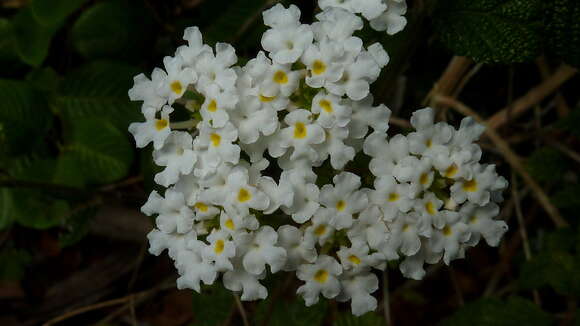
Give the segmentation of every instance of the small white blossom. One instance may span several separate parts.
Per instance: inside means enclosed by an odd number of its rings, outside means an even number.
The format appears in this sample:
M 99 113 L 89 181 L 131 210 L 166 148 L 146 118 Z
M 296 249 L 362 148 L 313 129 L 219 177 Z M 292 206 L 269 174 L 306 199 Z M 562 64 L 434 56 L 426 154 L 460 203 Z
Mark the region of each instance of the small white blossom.
M 320 255 L 313 264 L 304 264 L 299 266 L 297 272 L 297 277 L 306 283 L 297 289 L 297 294 L 301 295 L 305 300 L 306 306 L 310 306 L 318 302 L 320 292 L 325 297 L 330 299 L 336 297 L 340 292 L 340 283 L 337 278 L 342 272 L 341 265 L 332 257 L 325 255 Z

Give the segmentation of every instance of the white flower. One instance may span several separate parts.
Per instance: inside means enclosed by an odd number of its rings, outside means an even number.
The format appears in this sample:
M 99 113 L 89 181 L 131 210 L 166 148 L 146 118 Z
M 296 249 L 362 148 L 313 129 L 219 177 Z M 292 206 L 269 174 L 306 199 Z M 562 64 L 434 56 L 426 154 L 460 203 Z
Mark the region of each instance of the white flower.
M 287 114 L 283 121 L 289 126 L 279 131 L 281 139 L 280 146 L 282 149 L 287 148 L 294 148 L 290 159 L 294 160 L 301 157 L 305 157 L 311 160 L 316 160 L 318 155 L 311 145 L 323 143 L 325 136 L 323 128 L 317 124 L 312 122 L 312 116 L 311 112 L 302 109 L 298 109 Z
M 379 135 L 386 132 L 389 127 L 388 123 L 392 112 L 383 104 L 373 107 L 373 97 L 371 93 L 367 97 L 359 101 L 346 101 L 345 105 L 352 107 L 352 113 L 351 120 L 348 126 L 349 128 L 349 136 L 352 138 L 359 139 L 366 136 L 370 127 Z
M 470 236 L 469 230 L 467 225 L 460 221 L 460 215 L 456 212 L 448 211 L 444 211 L 440 213 L 443 217 L 445 222 L 443 226 L 434 230 L 430 239 L 430 246 L 434 252 L 444 252 L 443 259 L 448 266 L 451 260 L 458 258 L 460 251 L 460 245 L 468 240 Z
M 156 84 L 160 81 L 152 81 L 143 74 L 140 74 L 134 77 L 134 86 L 128 91 L 128 95 L 131 101 L 143 101 L 143 108 L 152 107 L 158 109 L 162 107 L 166 102 L 167 100 L 157 92 Z
M 385 257 L 380 253 L 369 253 L 369 248 L 364 242 L 354 242 L 349 249 L 349 247 L 341 246 L 340 250 L 336 251 L 344 271 L 348 271 L 359 272 L 367 269 L 371 267 L 377 267 L 380 265 L 384 265 Z
M 375 179 L 374 184 L 375 190 L 369 193 L 370 201 L 381 209 L 384 215 L 385 220 L 392 221 L 398 214 L 398 212 L 406 213 L 414 206 L 415 202 L 410 196 L 409 185 L 397 183 L 392 176 L 382 176 Z
M 352 215 L 360 212 L 367 207 L 368 201 L 367 195 L 362 191 L 358 190 L 361 184 L 359 176 L 349 172 L 343 172 L 333 178 L 333 182 L 336 186 L 328 185 L 324 185 L 320 192 L 320 203 L 330 210 L 333 217 L 330 223 L 338 230 L 345 228 L 349 228 L 352 224 Z
M 369 84 L 375 81 L 380 73 L 380 68 L 372 55 L 367 52 L 361 52 L 354 61 L 346 65 L 341 78 L 335 82 L 328 82 L 324 85 L 328 91 L 334 94 L 341 96 L 346 94 L 351 100 L 361 100 L 369 94 Z
M 414 211 L 422 214 L 426 219 L 430 223 L 439 228 L 441 228 L 445 222 L 443 217 L 439 213 L 439 211 L 443 205 L 443 201 L 437 198 L 434 193 L 430 192 L 426 192 L 421 199 L 416 199 L 415 204 Z
M 344 68 L 341 60 L 344 54 L 344 50 L 340 43 L 334 42 L 327 39 L 323 39 L 318 43 L 312 44 L 305 50 L 301 60 L 307 67 L 309 74 L 305 77 L 305 82 L 308 86 L 316 88 L 324 87 L 327 81 L 332 82 L 336 82 L 341 78 Z
M 295 26 L 279 27 L 267 30 L 262 36 L 261 43 L 264 49 L 269 52 L 273 61 L 280 64 L 288 64 L 296 62 L 300 57 L 304 51 L 313 42 L 313 33 L 309 25 L 301 24 L 303 25 Z
M 389 55 L 381 44 L 377 42 L 369 46 L 368 47 L 367 49 L 381 69 L 387 65 L 390 59 Z
M 335 127 L 331 129 L 325 129 L 325 141 L 320 144 L 312 146 L 318 152 L 318 161 L 321 162 L 325 160 L 330 156 L 330 160 L 331 166 L 335 169 L 342 169 L 350 161 L 354 159 L 355 155 L 355 148 L 345 145 L 345 141 L 348 140 L 349 130 L 345 127 Z
M 265 100 L 261 101 L 255 97 L 245 97 L 238 105 L 236 110 L 232 112 L 232 121 L 236 126 L 238 130 L 238 135 L 241 142 L 245 144 L 251 144 L 256 142 L 260 138 L 260 134 L 267 136 L 271 135 L 277 131 L 279 123 L 276 110 L 266 107 L 266 105 L 262 105 L 263 101 L 268 101 L 268 98 L 262 97 Z
M 261 299 L 265 299 L 268 293 L 267 289 L 259 283 L 259 280 L 265 278 L 265 272 L 259 275 L 255 275 L 247 272 L 239 263 L 236 263 L 233 271 L 227 271 L 223 276 L 224 287 L 229 290 L 237 292 L 242 291 L 241 301 L 249 301 Z
M 194 26 L 195 27 L 188 27 L 184 30 L 184 34 L 183 39 L 187 41 L 188 45 L 181 46 L 176 50 L 176 55 L 181 57 L 186 65 L 190 66 L 194 66 L 197 60 L 198 56 L 202 53 L 207 52 L 211 52 L 211 48 L 207 45 L 203 43 L 202 36 L 198 27 Z
M 318 114 L 317 123 L 324 128 L 345 127 L 349 123 L 351 114 L 352 112 L 350 107 L 341 104 L 341 97 L 321 91 L 313 98 L 311 110 L 313 114 Z
M 162 70 L 158 70 L 158 74 L 162 76 L 162 80 L 158 87 L 159 94 L 167 98 L 168 104 L 170 105 L 184 94 L 188 86 L 196 82 L 197 76 L 196 71 L 189 67 L 183 67 L 184 63 L 181 57 L 177 56 L 178 57 L 165 57 L 163 60 L 166 72 Z
M 405 1 L 391 0 L 385 0 L 387 6 L 387 10 L 379 16 L 375 18 L 370 21 L 370 26 L 374 29 L 378 31 L 385 31 L 386 29 L 388 35 L 393 35 L 403 30 L 406 25 L 407 21 L 405 17 L 403 16 L 406 12 L 407 6 Z
M 247 215 L 249 214 L 249 209 L 263 210 L 269 207 L 269 197 L 254 186 L 249 184 L 249 177 L 247 169 L 240 167 L 232 170 L 230 174 L 227 178 L 225 189 L 225 198 L 223 204 L 230 215 L 236 214 Z
M 407 138 L 400 134 L 393 137 L 388 142 L 386 139 L 386 133 L 375 132 L 365 138 L 363 147 L 364 153 L 372 157 L 369 166 L 370 171 L 376 176 L 392 175 L 395 164 L 409 155 L 409 148 Z
M 299 266 L 296 274 L 299 279 L 306 282 L 306 283 L 297 289 L 297 294 L 298 294 L 304 297 L 306 306 L 310 306 L 318 302 L 320 292 L 325 297 L 331 299 L 337 296 L 341 291 L 340 283 L 337 278 L 342 272 L 341 265 L 332 257 L 325 255 L 319 255 L 315 263 L 311 264 L 304 264 Z
M 332 40 L 343 41 L 351 36 L 357 30 L 361 30 L 363 27 L 363 22 L 361 18 L 344 9 L 333 7 L 323 11 L 316 15 L 318 22 L 314 22 L 312 26 L 316 40 L 321 40 L 326 37 Z
M 212 265 L 202 259 L 198 248 L 194 248 L 196 249 L 180 251 L 175 261 L 175 265 L 180 276 L 177 280 L 177 288 L 182 289 L 189 288 L 194 290 L 199 293 L 200 291 L 200 282 L 202 281 L 206 284 L 213 284 L 217 276 L 216 270 Z
M 162 148 L 153 152 L 153 159 L 157 165 L 166 167 L 163 171 L 155 175 L 155 182 L 166 187 L 177 182 L 180 174 L 185 175 L 190 174 L 197 160 L 196 154 L 192 149 L 193 146 L 191 134 L 184 132 L 175 131 L 171 132 Z
M 170 123 L 169 114 L 173 112 L 173 108 L 169 106 L 164 106 L 161 112 L 161 119 L 156 119 L 155 115 L 156 111 L 152 106 L 144 109 L 145 122 L 137 123 L 131 123 L 128 129 L 135 139 L 137 147 L 142 148 L 146 146 L 152 141 L 155 149 L 160 149 L 169 135 L 171 131 L 169 124 Z
M 426 190 L 431 186 L 434 179 L 434 173 L 432 170 L 432 160 L 428 157 L 423 157 L 420 159 L 414 156 L 409 156 L 400 160 L 395 166 L 393 170 L 393 176 L 400 182 L 404 182 L 409 183 L 410 196 L 413 197 Z
M 203 259 L 213 263 L 217 271 L 233 270 L 233 266 L 230 260 L 235 256 L 236 250 L 235 244 L 231 240 L 229 233 L 223 230 L 214 229 L 207 238 L 209 245 L 203 247 L 202 254 Z
M 502 190 L 506 188 L 508 183 L 503 177 L 497 175 L 495 171 L 495 165 L 485 165 L 475 164 L 473 167 L 473 172 L 472 179 L 468 180 L 457 180 L 451 187 L 451 198 L 457 203 L 461 204 L 467 200 L 472 203 L 480 205 L 485 205 L 490 202 L 491 192 L 498 190 Z
M 287 8 L 284 8 L 282 4 L 276 4 L 276 5 L 262 13 L 264 22 L 264 25 L 274 28 L 289 27 L 295 27 L 300 25 L 299 20 L 301 14 L 299 8 L 295 5 L 291 5 Z
M 264 210 L 264 214 L 271 214 L 275 211 L 281 206 L 285 206 L 287 207 L 291 206 L 294 200 L 294 193 L 292 185 L 286 182 L 281 182 L 278 186 L 276 183 L 271 177 L 260 177 L 258 184 L 258 188 L 269 197 L 269 207 Z
M 319 245 L 322 246 L 334 233 L 335 229 L 336 229 L 332 223 L 333 217 L 333 211 L 322 207 L 320 207 L 315 213 L 312 219 L 312 224 L 305 231 L 308 235 L 318 240 Z
M 336 299 L 339 301 L 346 301 L 351 300 L 351 310 L 354 316 L 360 316 L 370 311 L 374 311 L 377 306 L 377 300 L 370 294 L 378 290 L 378 279 L 376 275 L 368 272 L 364 273 L 353 273 L 345 272 L 340 278 L 340 282 L 342 290 L 340 294 Z
M 312 263 L 316 260 L 317 254 L 315 247 L 314 248 L 315 242 L 312 237 L 305 234 L 299 229 L 290 225 L 283 225 L 277 230 L 278 234 L 278 244 L 286 250 L 287 254 L 287 258 L 286 263 L 282 269 L 285 271 L 293 271 L 300 265 L 304 263 Z
M 254 230 L 258 229 L 259 225 L 258 221 L 254 215 L 250 215 L 244 216 L 240 214 L 232 214 L 230 215 L 223 211 L 222 210 L 220 217 L 220 225 L 221 229 L 230 234 L 233 235 L 244 230 Z
M 231 90 L 221 90 L 220 87 L 215 84 L 210 84 L 210 85 L 203 87 L 201 91 L 205 98 L 204 103 L 202 104 L 200 112 L 203 119 L 209 123 L 214 127 L 219 128 L 223 127 L 228 122 L 229 118 L 228 111 L 233 109 L 238 101 L 237 95 Z
M 355 220 L 352 227 L 348 231 L 348 235 L 351 242 L 362 241 L 366 242 L 371 248 L 376 250 L 380 248 L 382 244 L 386 241 L 388 230 L 383 220 L 383 216 L 378 207 L 374 205 L 372 205 L 360 213 L 358 219 Z
M 470 238 L 467 242 L 468 245 L 473 246 L 477 245 L 482 236 L 489 246 L 498 246 L 500 240 L 504 233 L 508 231 L 508 227 L 504 221 L 492 219 L 499 214 L 499 206 L 494 203 L 490 203 L 484 206 L 479 206 L 468 203 L 463 205 L 459 212 L 462 222 L 468 225 L 468 230 L 471 234 Z
M 381 251 L 390 260 L 399 258 L 398 252 L 400 251 L 404 256 L 411 256 L 417 253 L 421 246 L 420 236 L 430 237 L 430 225 L 421 219 L 419 215 L 413 212 L 408 213 L 399 213 L 392 222 L 388 223 L 387 227 L 390 231 L 390 235 Z
M 220 128 L 213 128 L 207 122 L 203 122 L 198 125 L 199 135 L 194 141 L 194 145 L 198 145 L 195 149 L 205 149 L 198 158 L 202 160 L 202 164 L 206 164 L 211 168 L 215 169 L 221 162 L 228 162 L 234 164 L 238 163 L 240 155 L 240 147 L 232 143 L 237 139 L 237 129 L 229 122 Z
M 236 244 L 245 248 L 246 251 L 243 257 L 243 266 L 250 274 L 259 275 L 265 270 L 266 263 L 270 266 L 271 272 L 275 273 L 281 269 L 285 264 L 287 256 L 286 252 L 282 247 L 276 246 L 278 235 L 272 227 L 268 226 L 263 226 L 256 231 L 250 234 L 241 234 L 235 238 Z
M 157 227 L 162 231 L 166 233 L 178 232 L 179 233 L 188 233 L 192 228 L 194 215 L 190 208 L 186 205 L 184 197 L 182 193 L 169 189 L 165 193 L 165 198 L 161 197 L 156 191 L 152 191 L 146 203 L 142 206 L 141 211 L 148 216 L 155 214 L 159 214 L 156 220 Z
M 203 89 L 214 84 L 225 90 L 233 89 L 235 85 L 237 76 L 234 70 L 230 68 L 237 61 L 237 57 L 235 53 L 235 49 L 230 45 L 225 43 L 217 43 L 215 47 L 215 56 L 212 50 L 203 52 L 199 55 L 195 64 L 195 69 L 198 73 L 198 80 L 197 85 L 198 89 Z
M 290 214 L 293 220 L 298 223 L 304 223 L 309 220 L 319 207 L 319 189 L 314 183 L 316 179 L 316 175 L 311 171 L 300 169 L 294 169 L 290 170 L 284 170 L 280 177 L 280 185 L 286 185 L 291 187 L 293 194 L 293 200 L 290 205 L 282 205 L 281 208 L 286 214 Z
M 424 263 L 435 264 L 439 262 L 443 254 L 433 252 L 430 247 L 427 239 L 423 238 L 421 242 L 421 249 L 415 254 L 407 257 L 403 260 L 399 266 L 402 273 L 405 277 L 411 278 L 417 280 L 421 280 L 425 275 L 425 271 L 423 267 Z
M 300 73 L 297 71 L 291 71 L 291 64 L 279 64 L 275 63 L 268 66 L 261 79 L 259 89 L 261 96 L 269 98 L 276 97 L 280 95 L 287 97 L 291 95 L 299 86 Z
M 365 18 L 369 20 L 373 19 L 377 17 L 384 12 L 387 8 L 386 4 L 381 0 L 319 0 L 319 5 L 321 9 L 325 9 L 329 7 L 337 7 L 342 8 L 354 13 L 361 13 Z
M 172 259 L 176 259 L 179 253 L 180 252 L 187 249 L 187 243 L 192 240 L 195 240 L 197 236 L 196 232 L 192 230 L 186 233 L 166 233 L 157 229 L 154 229 L 147 234 L 147 238 L 149 242 L 149 252 L 156 256 L 160 255 L 166 248 L 168 250 L 168 254 Z

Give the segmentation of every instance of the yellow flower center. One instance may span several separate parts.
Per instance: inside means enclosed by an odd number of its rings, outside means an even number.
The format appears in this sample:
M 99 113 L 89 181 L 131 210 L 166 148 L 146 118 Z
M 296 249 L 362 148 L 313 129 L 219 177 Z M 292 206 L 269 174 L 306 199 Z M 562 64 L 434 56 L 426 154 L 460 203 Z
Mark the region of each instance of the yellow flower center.
M 316 272 L 314 276 L 314 280 L 320 283 L 325 283 L 328 279 L 328 275 L 329 273 L 325 270 L 321 269 Z
M 388 196 L 387 200 L 390 202 L 394 202 L 398 201 L 400 197 L 398 193 L 390 193 Z
M 478 188 L 477 181 L 474 179 L 467 181 L 463 184 L 463 190 L 467 192 L 473 192 L 477 191 Z
M 473 224 L 477 222 L 478 219 L 476 215 L 474 215 L 469 218 L 469 223 Z
M 220 239 L 216 241 L 214 248 L 214 252 L 217 254 L 221 254 L 223 252 L 225 245 L 224 241 L 221 239 Z
M 215 100 L 211 100 L 211 101 L 208 106 L 208 108 L 207 106 L 208 111 L 212 112 L 216 112 L 218 108 L 217 109 L 217 104 Z
M 453 164 L 447 168 L 445 172 L 444 176 L 448 178 L 451 178 L 457 174 L 458 170 L 458 169 L 457 165 Z
M 329 101 L 325 99 L 322 99 L 319 103 L 320 107 L 326 112 L 328 113 L 332 113 L 333 111 L 332 103 Z
M 443 235 L 448 236 L 450 236 L 452 234 L 452 230 L 450 226 L 446 225 L 443 229 L 442 231 Z
M 339 211 L 343 211 L 344 210 L 346 206 L 346 202 L 343 200 L 339 200 L 336 205 L 336 209 Z
M 425 204 L 425 208 L 428 214 L 433 215 L 436 213 L 435 207 L 431 201 L 429 201 Z
M 182 84 L 178 81 L 174 81 L 170 84 L 171 92 L 172 90 L 175 94 L 180 95 L 182 94 L 183 88 Z
M 420 179 L 421 180 L 419 180 L 422 185 L 426 185 L 427 184 L 429 180 L 429 176 L 428 173 L 423 173 L 422 175 L 421 173 Z
M 196 208 L 202 212 L 207 212 L 208 210 L 208 206 L 205 204 L 201 202 L 197 202 L 195 205 L 195 209 Z
M 212 143 L 213 146 L 216 147 L 220 145 L 221 141 L 221 137 L 220 135 L 215 133 L 211 133 L 210 135 L 210 139 Z
M 288 83 L 288 78 L 287 74 L 283 71 L 281 70 L 279 70 L 275 72 L 273 76 L 273 81 L 276 83 L 280 84 L 284 84 Z
M 304 123 L 300 122 L 298 122 L 295 124 L 294 133 L 294 138 L 301 139 L 305 138 L 307 135 L 307 129 Z
M 238 194 L 237 198 L 239 202 L 246 202 L 250 200 L 251 200 L 252 197 L 250 192 L 244 188 L 241 188 L 238 193 Z
M 273 101 L 276 97 L 275 96 L 271 97 L 268 97 L 260 94 L 259 96 L 259 100 L 262 102 L 266 102 L 265 103 Z
M 326 66 L 323 62 L 319 60 L 315 60 L 313 63 L 312 68 L 312 73 L 316 75 L 319 75 L 325 72 L 326 68 Z
M 428 139 L 425 143 L 425 144 L 427 148 L 431 148 L 432 144 L 432 140 L 430 139 Z
M 326 233 L 326 226 L 324 225 L 318 225 L 314 230 L 314 234 L 317 236 L 321 236 Z
M 404 224 L 402 227 L 402 232 L 405 232 L 409 230 L 410 226 L 408 224 Z
M 161 130 L 167 127 L 169 123 L 166 119 L 157 119 L 155 122 L 155 126 L 156 130 L 160 131 Z
M 349 261 L 356 265 L 359 265 L 361 263 L 361 259 L 358 257 L 354 255 L 350 255 L 348 258 Z
M 229 219 L 225 221 L 225 227 L 226 227 L 231 230 L 234 230 L 235 229 L 235 225 L 232 219 Z

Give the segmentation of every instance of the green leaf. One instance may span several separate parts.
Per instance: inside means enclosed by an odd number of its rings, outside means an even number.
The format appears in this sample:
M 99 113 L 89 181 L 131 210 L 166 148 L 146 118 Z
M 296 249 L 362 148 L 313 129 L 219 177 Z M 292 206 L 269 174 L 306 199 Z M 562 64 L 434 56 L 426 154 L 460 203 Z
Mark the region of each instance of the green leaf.
M 61 22 L 69 15 L 81 6 L 87 0 L 32 0 L 31 5 L 32 11 L 36 19 L 43 25 L 54 25 Z
M 41 93 L 33 90 L 26 82 L 5 80 L 0 80 L 0 115 L 0 152 L 7 152 L 15 154 L 23 153 L 29 150 L 32 142 L 41 140 L 50 125 L 51 117 L 48 107 Z
M 534 151 L 527 161 L 527 168 L 531 175 L 541 182 L 555 182 L 559 181 L 567 170 L 568 166 L 568 162 L 562 154 L 556 149 L 549 147 L 543 147 Z
M 556 128 L 563 130 L 577 137 L 580 137 L 580 108 L 575 108 L 577 109 L 572 110 L 568 116 L 564 117 L 558 121 L 555 125 Z
M 231 292 L 218 285 L 216 285 L 209 287 L 204 287 L 201 294 L 197 293 L 193 293 L 193 300 L 192 304 L 194 316 L 194 321 L 193 325 L 200 326 L 208 326 L 221 325 L 228 317 L 233 304 L 233 297 Z
M 378 315 L 374 312 L 370 312 L 358 317 L 353 315 L 349 312 L 340 314 L 334 323 L 334 326 L 381 326 L 386 325 L 384 318 Z
M 457 55 L 472 57 L 476 62 L 491 63 L 505 63 L 526 62 L 532 60 L 540 53 L 542 46 L 541 21 L 542 17 L 542 0 L 443 0 L 438 2 L 438 6 L 434 14 L 435 26 L 443 43 Z
M 551 51 L 562 58 L 565 62 L 580 69 L 580 3 L 576 0 L 550 0 L 547 5 L 548 27 L 547 25 L 548 35 L 547 40 Z
M 17 223 L 25 227 L 37 229 L 46 229 L 61 225 L 69 213 L 69 204 L 64 200 L 56 199 L 49 194 L 42 190 L 20 189 L 14 189 L 14 197 L 17 202 L 17 206 L 15 210 L 15 217 Z
M 273 309 L 268 322 L 268 325 L 275 326 L 280 326 L 291 325 L 298 326 L 321 325 L 327 310 L 327 300 L 322 300 L 313 306 L 307 307 L 305 306 L 303 301 L 294 298 L 290 301 L 285 301 L 281 299 L 273 301 L 271 298 L 259 302 L 258 311 L 256 314 L 256 324 L 263 324 L 271 305 L 273 305 Z
M 18 58 L 15 47 L 15 39 L 13 29 L 13 25 L 10 21 L 6 19 L 0 18 L 0 61 L 12 61 Z
M 37 67 L 40 66 L 48 54 L 52 38 L 54 34 L 59 27 L 58 25 L 52 25 L 48 26 L 42 25 L 36 20 L 31 11 L 30 7 L 26 7 L 20 10 L 14 18 L 13 23 L 14 33 L 16 41 L 16 51 L 23 62 L 29 65 Z
M 133 76 L 139 73 L 138 69 L 124 64 L 108 62 L 93 62 L 66 76 L 62 83 L 56 99 L 56 110 L 60 112 L 67 123 L 80 119 L 99 118 L 108 120 L 121 130 L 127 130 L 129 123 L 140 119 L 141 115 L 138 102 L 130 102 L 127 93 L 133 84 Z
M 96 215 L 97 208 L 93 206 L 92 207 L 88 207 L 76 212 L 71 216 L 67 219 L 64 232 L 59 234 L 59 243 L 62 249 L 74 245 L 83 239 L 88 233 L 91 219 Z
M 24 275 L 25 269 L 27 265 L 31 263 L 32 258 L 28 252 L 24 250 L 20 249 L 7 249 L 0 252 L 0 261 L 2 261 L 2 264 L 0 264 L 0 280 L 9 280 L 13 281 L 22 279 Z
M 209 44 L 214 44 L 217 42 L 233 42 L 238 38 L 244 36 L 238 32 L 252 25 L 253 23 L 262 21 L 262 17 L 261 13 L 265 8 L 267 0 L 234 0 L 229 3 L 227 8 L 219 8 L 219 15 L 209 24 L 209 28 L 203 30 L 204 40 Z
M 108 121 L 99 119 L 86 119 L 73 121 L 73 131 L 69 141 L 64 147 L 64 152 L 67 155 L 72 155 L 81 169 L 87 183 L 94 184 L 100 184 L 109 183 L 120 179 L 126 176 L 132 162 L 133 154 L 133 150 L 126 133 L 121 132 Z
M 49 93 L 54 92 L 58 89 L 60 78 L 56 71 L 50 67 L 42 68 L 31 71 L 26 77 L 26 79 L 30 84 L 31 86 L 38 90 Z
M 491 298 L 481 299 L 466 305 L 449 318 L 444 320 L 440 325 L 447 326 L 519 326 L 525 325 L 528 326 L 538 326 L 551 325 L 553 321 L 551 315 L 543 311 L 535 304 L 525 299 L 517 297 L 510 297 L 507 301 Z
M 13 193 L 11 189 L 4 188 L 0 188 L 0 231 L 9 228 L 12 224 L 14 220 L 14 204 Z
M 86 58 L 118 57 L 133 60 L 143 57 L 143 53 L 153 49 L 151 34 L 154 32 L 153 19 L 148 11 L 143 7 L 127 1 L 117 0 L 100 2 L 83 12 L 72 28 L 71 33 L 72 44 L 77 51 Z
M 564 209 L 570 209 L 576 212 L 580 207 L 580 196 L 577 194 L 580 194 L 580 185 L 577 184 L 573 185 L 566 185 L 560 188 L 552 198 L 553 203 L 558 207 Z

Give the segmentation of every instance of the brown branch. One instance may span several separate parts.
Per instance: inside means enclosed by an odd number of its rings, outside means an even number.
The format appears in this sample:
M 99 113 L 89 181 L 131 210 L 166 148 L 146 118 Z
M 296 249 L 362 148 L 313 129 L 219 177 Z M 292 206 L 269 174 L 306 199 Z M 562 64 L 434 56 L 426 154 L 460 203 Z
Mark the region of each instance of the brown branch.
M 541 101 L 551 94 L 565 82 L 571 78 L 577 73 L 577 69 L 564 64 L 559 67 L 556 72 L 540 84 L 532 89 L 526 94 L 518 99 L 510 105 L 493 115 L 488 121 L 489 128 L 497 129 L 512 119 L 516 118 Z
M 435 84 L 423 101 L 423 105 L 437 105 L 436 101 L 433 101 L 433 97 L 438 94 L 445 95 L 451 95 L 454 91 L 460 81 L 473 62 L 470 58 L 459 56 L 454 56 L 439 79 Z
M 565 99 L 562 94 L 558 92 L 555 97 L 557 112 L 560 117 L 565 117 L 570 113 L 570 109 Z M 548 79 L 552 73 L 551 69 L 543 55 L 536 60 L 536 64 L 544 80 Z
M 438 95 L 434 100 L 452 108 L 466 116 L 470 116 L 486 127 L 485 132 L 491 141 L 494 142 L 500 152 L 511 166 L 522 178 L 534 193 L 539 202 L 557 227 L 565 227 L 569 225 L 562 217 L 556 207 L 550 202 L 549 198 L 543 189 L 531 176 L 526 170 L 520 160 L 517 154 L 513 152 L 508 144 L 496 131 L 490 123 L 483 120 L 475 111 L 459 101 L 449 97 Z

